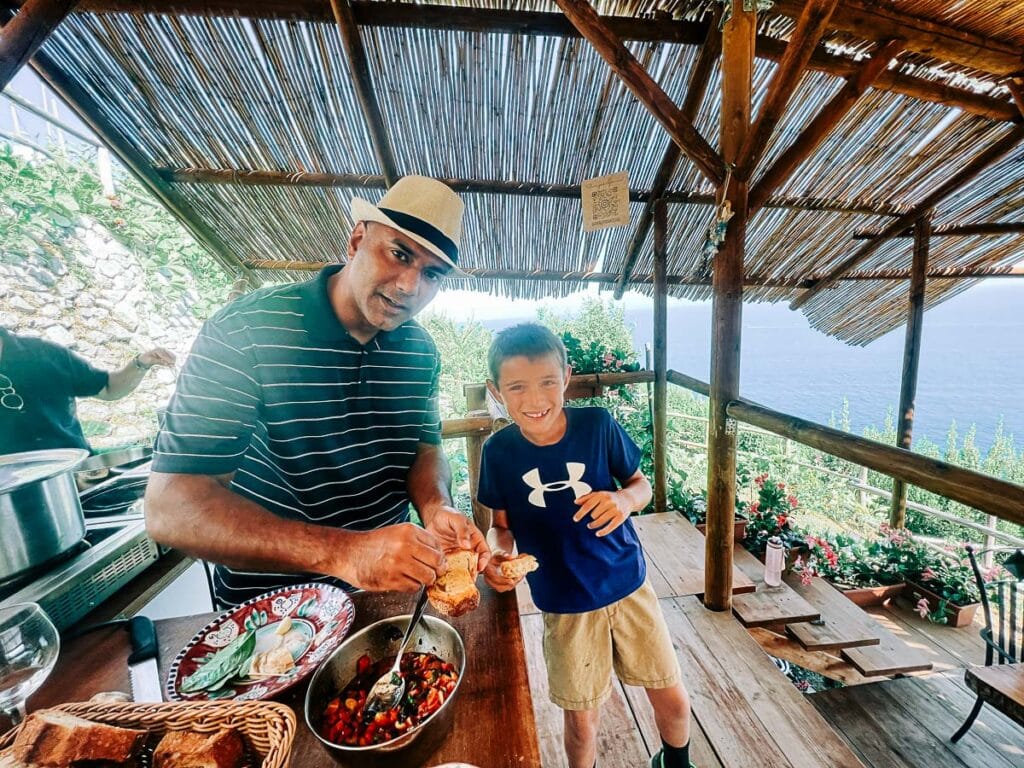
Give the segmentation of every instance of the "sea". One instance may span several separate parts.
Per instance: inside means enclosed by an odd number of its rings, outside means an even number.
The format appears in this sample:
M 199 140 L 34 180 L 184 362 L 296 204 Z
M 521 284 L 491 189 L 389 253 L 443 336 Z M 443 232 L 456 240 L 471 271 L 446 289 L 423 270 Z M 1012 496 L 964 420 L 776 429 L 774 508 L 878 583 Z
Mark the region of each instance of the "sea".
M 990 447 L 999 424 L 1013 440 L 1018 453 L 1024 450 L 1024 278 L 991 279 L 925 312 L 913 439 L 927 438 L 945 448 L 949 425 L 955 421 L 960 442 L 973 424 L 976 429 L 975 443 L 983 456 Z M 901 327 L 864 347 L 850 346 L 811 328 L 802 314 L 789 310 L 787 305 L 746 304 L 743 309 L 743 327 L 740 392 L 745 397 L 781 411 L 824 424 L 834 417 L 838 425 L 845 398 L 848 403 L 851 431 L 860 435 L 867 426 L 883 427 L 888 412 L 898 411 L 905 328 Z M 704 380 L 709 380 L 711 304 L 671 300 L 668 313 L 668 367 Z M 462 293 L 443 313 L 460 304 L 462 318 L 473 316 L 494 331 L 535 314 L 536 307 L 525 302 L 494 301 L 494 297 Z M 633 296 L 624 304 L 626 320 L 633 328 L 635 345 L 643 360 L 644 346 L 652 341 L 653 318 L 649 299 Z M 580 299 L 546 304 L 555 312 L 571 316 L 580 304 Z

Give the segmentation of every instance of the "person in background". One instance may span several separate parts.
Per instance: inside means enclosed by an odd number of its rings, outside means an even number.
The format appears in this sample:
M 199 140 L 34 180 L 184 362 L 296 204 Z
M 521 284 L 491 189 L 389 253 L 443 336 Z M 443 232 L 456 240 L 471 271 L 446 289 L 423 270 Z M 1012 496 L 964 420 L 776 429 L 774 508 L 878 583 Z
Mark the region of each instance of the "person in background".
M 0 454 L 49 449 L 72 448 L 90 449 L 77 416 L 76 398 L 91 397 L 111 401 L 125 397 L 136 389 L 151 367 L 158 366 L 174 366 L 175 356 L 168 350 L 158 347 L 137 354 L 121 369 L 108 372 L 96 367 L 82 357 L 59 344 L 35 337 L 19 335 L 0 326 Z
M 535 557 L 540 568 L 527 576 L 533 598 L 544 619 L 543 647 L 551 700 L 564 711 L 564 742 L 569 768 L 592 768 L 595 764 L 600 706 L 611 695 L 613 670 L 624 684 L 646 688 L 663 747 L 651 760 L 651 768 L 689 768 L 690 705 L 666 622 L 646 573 L 645 558 L 629 514 L 643 509 L 651 500 L 652 488 L 640 469 L 641 451 L 607 411 L 598 407 L 563 407 L 570 375 L 564 344 L 548 329 L 535 323 L 526 323 L 503 330 L 494 339 L 488 357 L 490 392 L 504 403 L 513 424 L 492 435 L 484 444 L 477 500 L 494 511 L 488 538 L 493 552 L 483 574 L 496 591 L 512 590 L 520 579 L 507 578 L 499 568 L 516 548 Z
M 269 590 L 313 580 L 374 591 L 413 591 L 444 572 L 444 550 L 460 546 L 477 550 L 482 567 L 489 554 L 482 532 L 452 506 L 450 469 L 442 447 L 438 399 L 440 360 L 433 339 L 413 318 L 434 298 L 448 274 L 457 274 L 464 202 L 439 180 L 408 175 L 395 183 L 376 206 L 356 197 L 352 203 L 353 228 L 347 241 L 347 263 L 325 267 L 314 280 L 263 287 L 234 299 L 204 325 L 182 369 L 158 439 L 145 500 L 147 531 L 155 540 L 216 564 L 212 584 L 218 605 L 236 605 Z M 412 522 L 410 504 L 417 510 L 423 527 Z

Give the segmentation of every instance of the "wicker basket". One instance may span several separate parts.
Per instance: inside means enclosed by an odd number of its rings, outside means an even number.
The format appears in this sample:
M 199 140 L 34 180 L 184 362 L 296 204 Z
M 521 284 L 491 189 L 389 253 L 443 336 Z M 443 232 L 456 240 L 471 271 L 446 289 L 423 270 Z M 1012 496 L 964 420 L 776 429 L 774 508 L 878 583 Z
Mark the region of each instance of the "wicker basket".
M 222 702 L 168 703 L 121 703 L 83 702 L 62 705 L 54 708 L 88 720 L 117 726 L 143 729 L 158 733 L 174 730 L 188 730 L 204 733 L 212 733 L 227 727 L 233 728 L 243 734 L 251 748 L 260 759 L 259 768 L 287 768 L 296 727 L 295 716 L 290 708 L 280 703 L 259 701 L 247 702 L 227 701 Z M 19 729 L 14 729 L 0 736 L 0 751 L 12 745 Z

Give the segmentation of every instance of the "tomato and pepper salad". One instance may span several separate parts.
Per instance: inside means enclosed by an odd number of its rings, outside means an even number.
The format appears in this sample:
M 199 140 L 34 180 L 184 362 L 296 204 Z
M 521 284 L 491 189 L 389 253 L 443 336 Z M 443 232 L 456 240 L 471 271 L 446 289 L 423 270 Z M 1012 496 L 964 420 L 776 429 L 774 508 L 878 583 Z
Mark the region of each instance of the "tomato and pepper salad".
M 365 717 L 363 711 L 369 691 L 377 680 L 388 671 L 394 662 L 394 657 L 387 657 L 375 663 L 365 654 L 357 660 L 356 676 L 339 695 L 330 701 L 325 710 L 321 726 L 321 735 L 332 743 L 348 746 L 366 746 L 383 743 L 396 738 L 428 718 L 439 709 L 455 688 L 458 678 L 454 665 L 428 653 L 408 652 L 403 654 L 400 671 L 406 682 L 406 692 L 397 706 Z

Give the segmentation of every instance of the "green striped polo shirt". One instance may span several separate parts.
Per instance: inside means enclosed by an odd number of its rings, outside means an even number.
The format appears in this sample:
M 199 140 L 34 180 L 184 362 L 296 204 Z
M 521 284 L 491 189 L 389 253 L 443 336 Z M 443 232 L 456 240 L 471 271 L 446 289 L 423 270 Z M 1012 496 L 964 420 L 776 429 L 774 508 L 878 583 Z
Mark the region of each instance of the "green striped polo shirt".
M 409 520 L 406 479 L 420 442 L 440 443 L 438 401 L 439 358 L 432 338 L 416 321 L 410 321 L 391 332 L 380 332 L 364 346 L 349 335 L 329 304 L 327 280 L 342 268 L 332 265 L 311 281 L 257 290 L 231 303 L 203 325 L 182 370 L 155 448 L 153 469 L 158 472 L 215 475 L 234 473 L 231 489 L 281 517 L 356 530 L 369 530 Z M 248 572 L 217 565 L 213 581 L 218 602 L 235 605 L 271 588 L 314 579 L 331 582 L 326 576 Z

